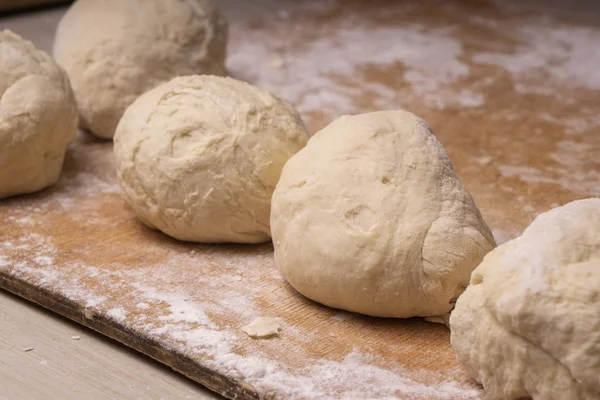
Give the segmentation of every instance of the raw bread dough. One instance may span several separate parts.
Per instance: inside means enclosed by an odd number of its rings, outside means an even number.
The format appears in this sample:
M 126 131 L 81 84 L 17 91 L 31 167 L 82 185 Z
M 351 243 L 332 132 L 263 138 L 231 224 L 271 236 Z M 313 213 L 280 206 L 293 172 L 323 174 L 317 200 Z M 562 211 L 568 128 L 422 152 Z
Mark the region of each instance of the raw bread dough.
M 452 344 L 459 360 L 467 369 L 470 375 L 483 385 L 489 399 L 518 399 L 522 398 L 568 400 L 600 400 L 600 199 L 588 199 L 570 203 L 541 215 L 517 238 L 500 246 L 489 254 L 472 274 L 471 284 L 458 301 L 450 320 Z
M 57 181 L 60 175 L 67 146 L 77 133 L 77 108 L 67 75 L 47 54 L 39 50 L 30 42 L 26 41 L 12 32 L 6 30 L 0 33 L 0 198 L 14 195 L 34 192 L 49 186 Z
M 304 149 L 290 159 L 284 168 L 272 200 L 271 224 L 275 250 L 275 261 L 284 276 L 294 288 L 309 298 L 329 306 L 375 316 L 392 317 L 433 316 L 446 314 L 467 285 L 471 272 L 495 243 L 472 198 L 456 176 L 446 152 L 422 119 L 406 111 L 385 111 L 338 118 L 312 138 Z
M 67 12 L 59 24 L 54 44 L 54 56 L 69 74 L 79 106 L 81 127 L 102 138 L 112 138 L 116 127 L 125 109 L 140 95 L 161 83 L 180 75 L 203 74 L 225 75 L 224 63 L 226 54 L 227 26 L 225 21 L 216 9 L 214 0 L 164 1 L 160 0 L 78 0 Z
M 276 318 L 263 317 L 259 317 L 254 320 L 249 324 L 242 327 L 242 331 L 252 337 L 258 338 L 262 338 L 272 336 L 278 334 L 280 329 L 280 324 Z
M 234 79 L 211 76 L 190 76 L 177 78 L 150 91 L 139 98 L 128 108 L 119 125 L 115 137 L 115 150 L 118 174 L 125 200 L 144 223 L 180 240 L 202 242 L 236 242 L 255 243 L 267 241 L 270 237 L 269 221 L 271 197 L 285 162 L 306 144 L 308 134 L 299 116 L 290 104 L 266 91 Z

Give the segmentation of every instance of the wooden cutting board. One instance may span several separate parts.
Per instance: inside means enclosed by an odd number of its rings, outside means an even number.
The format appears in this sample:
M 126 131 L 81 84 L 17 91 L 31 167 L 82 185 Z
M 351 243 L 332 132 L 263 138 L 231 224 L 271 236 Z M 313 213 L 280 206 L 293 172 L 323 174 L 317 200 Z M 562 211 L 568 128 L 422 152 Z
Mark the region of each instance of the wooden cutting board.
M 100 141 L 82 133 L 69 149 L 62 178 L 56 186 L 39 193 L 0 201 L 0 286 L 141 351 L 229 398 L 334 398 L 479 399 L 484 395 L 455 361 L 446 327 L 417 319 L 401 320 L 370 318 L 323 307 L 300 296 L 282 278 L 274 265 L 272 246 L 183 244 L 142 226 L 122 203 L 115 175 L 111 143 Z M 271 1 L 263 9 L 247 6 L 244 2 L 223 0 L 222 6 L 231 23 L 229 67 L 234 76 L 277 91 L 296 105 L 313 132 L 341 114 L 403 107 L 427 119 L 450 154 L 459 177 L 464 181 L 500 243 L 518 235 L 538 213 L 576 199 L 600 195 L 600 68 L 600 28 L 579 25 L 544 14 L 530 13 L 481 1 L 459 2 L 336 1 L 318 2 Z M 282 334 L 270 339 L 251 339 L 239 329 L 260 316 L 280 318 Z

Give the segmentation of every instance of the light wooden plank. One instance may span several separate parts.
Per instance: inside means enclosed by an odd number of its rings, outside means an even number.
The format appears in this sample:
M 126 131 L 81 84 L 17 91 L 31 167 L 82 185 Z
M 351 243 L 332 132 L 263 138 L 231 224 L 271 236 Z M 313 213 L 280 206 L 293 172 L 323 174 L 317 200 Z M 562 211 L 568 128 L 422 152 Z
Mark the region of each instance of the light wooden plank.
M 2 388 L 0 398 L 7 399 L 105 399 L 110 398 L 149 399 L 209 399 L 218 397 L 202 387 L 157 363 L 148 359 L 133 351 L 86 328 L 57 316 L 4 292 L 0 292 L 0 380 Z

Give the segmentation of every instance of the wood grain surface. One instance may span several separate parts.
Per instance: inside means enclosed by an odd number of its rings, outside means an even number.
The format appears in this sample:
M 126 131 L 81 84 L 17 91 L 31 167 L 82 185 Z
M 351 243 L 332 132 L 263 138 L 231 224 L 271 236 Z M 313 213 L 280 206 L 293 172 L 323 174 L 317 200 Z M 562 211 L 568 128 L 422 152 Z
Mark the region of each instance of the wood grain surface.
M 81 134 L 68 152 L 64 173 L 58 185 L 37 194 L 5 200 L 0 203 L 0 286 L 114 338 L 162 362 L 229 398 L 345 398 L 474 399 L 484 396 L 480 388 L 469 380 L 453 355 L 447 328 L 417 319 L 401 320 L 369 318 L 329 309 L 301 297 L 281 278 L 272 259 L 272 246 L 212 246 L 180 243 L 140 225 L 121 201 L 115 177 L 111 144 Z M 295 104 L 313 132 L 340 114 L 403 107 L 425 118 L 449 153 L 458 175 L 472 194 L 499 243 L 518 235 L 539 213 L 572 200 L 600 195 L 599 137 L 600 81 L 597 56 L 600 52 L 600 28 L 561 19 L 553 15 L 475 0 L 467 2 L 328 1 L 324 2 L 264 1 L 258 6 L 226 1 L 221 4 L 231 23 L 228 66 L 233 76 L 277 91 Z M 268 340 L 250 339 L 239 328 L 260 316 L 280 318 L 283 329 L 279 336 Z

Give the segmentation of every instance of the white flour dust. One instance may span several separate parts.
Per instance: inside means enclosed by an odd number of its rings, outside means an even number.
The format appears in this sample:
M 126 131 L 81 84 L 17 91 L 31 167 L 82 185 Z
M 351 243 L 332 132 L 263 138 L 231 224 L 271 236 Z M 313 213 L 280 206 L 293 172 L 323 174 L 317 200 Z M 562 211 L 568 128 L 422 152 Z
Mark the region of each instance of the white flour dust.
M 6 219 L 11 222 L 14 222 L 20 225 L 35 225 L 35 221 L 30 216 L 26 216 L 18 218 L 13 216 L 10 216 Z
M 173 254 L 152 269 L 128 270 L 119 265 L 87 266 L 82 261 L 57 263 L 62 254 L 48 237 L 34 233 L 3 242 L 0 249 L 14 249 L 17 243 L 21 251 L 29 252 L 31 260 L 16 263 L 8 257 L 0 256 L 0 267 L 11 268 L 11 274 L 26 277 L 40 287 L 52 290 L 84 306 L 86 318 L 104 315 L 128 327 L 143 337 L 158 340 L 171 351 L 186 355 L 204 366 L 233 379 L 240 379 L 256 388 L 262 393 L 285 393 L 287 398 L 338 398 L 342 392 L 354 398 L 379 398 L 402 395 L 417 399 L 478 399 L 481 391 L 467 384 L 449 380 L 441 374 L 417 370 L 406 370 L 393 365 L 383 368 L 377 365 L 390 363 L 354 349 L 340 360 L 305 359 L 301 368 L 292 367 L 274 360 L 257 348 L 250 354 L 240 354 L 238 349 L 242 344 L 241 322 L 231 326 L 220 325 L 207 314 L 213 313 L 240 321 L 250 320 L 258 314 L 253 304 L 260 296 L 249 277 L 253 276 L 258 281 L 266 279 L 258 274 L 260 264 L 270 257 L 268 251 L 252 252 L 248 255 L 223 254 L 210 248 L 189 251 L 182 249 L 178 252 L 166 250 L 158 245 L 149 245 L 147 250 L 157 256 L 167 253 Z M 185 288 L 188 272 L 202 281 L 201 275 L 192 272 L 206 267 L 204 260 L 217 257 L 216 262 L 225 269 L 237 270 L 243 280 L 229 281 L 224 274 L 219 278 L 205 278 L 221 284 L 214 285 L 210 299 L 200 304 Z M 300 342 L 309 335 L 306 331 L 282 322 L 284 337 L 291 337 Z M 238 297 L 233 304 L 246 306 L 221 305 L 222 300 Z M 340 313 L 334 319 L 349 321 L 350 313 Z M 307 341 L 320 339 L 311 336 Z
M 127 316 L 127 313 L 125 309 L 121 307 L 117 308 L 111 309 L 106 312 L 107 316 L 119 322 L 124 322 Z
M 180 323 L 192 323 L 214 327 L 210 319 L 204 312 L 204 307 L 194 302 L 181 293 L 171 293 L 151 287 L 147 287 L 140 283 L 135 282 L 131 285 L 140 292 L 139 297 L 145 299 L 144 304 L 148 305 L 149 301 L 158 302 L 164 302 L 168 307 L 170 312 L 166 315 L 157 317 L 161 321 Z
M 165 340 L 165 336 L 175 340 L 177 344 L 174 350 L 182 353 L 202 356 L 204 363 L 214 370 L 231 377 L 243 380 L 249 384 L 272 393 L 285 393 L 286 398 L 336 398 L 342 393 L 351 398 L 380 398 L 388 396 L 406 395 L 416 399 L 476 399 L 480 397 L 480 391 L 445 379 L 441 376 L 423 371 L 408 371 L 401 368 L 383 369 L 374 365 L 374 358 L 354 350 L 340 361 L 316 360 L 313 366 L 296 369 L 283 365 L 269 359 L 264 355 L 239 355 L 234 349 L 240 341 L 238 330 L 219 330 L 211 321 L 205 321 L 208 325 L 192 323 L 188 317 L 175 314 L 168 322 L 158 327 L 152 324 L 145 324 L 146 328 L 152 327 L 149 332 L 150 336 L 157 336 Z M 428 385 L 421 383 L 424 379 L 436 383 Z M 166 298 L 175 299 L 178 297 L 171 294 Z M 347 382 L 352 382 L 350 389 Z M 178 299 L 174 303 L 178 303 L 182 300 Z M 171 339 L 166 343 L 174 343 Z
M 515 90 L 520 93 L 535 93 L 561 97 L 565 94 L 558 90 L 555 85 L 592 90 L 600 90 L 600 29 L 589 27 L 579 27 L 560 25 L 553 19 L 546 17 L 528 17 L 523 20 L 506 22 L 500 26 L 489 20 L 481 19 L 473 19 L 473 21 L 486 24 L 517 42 L 515 50 L 506 52 L 487 51 L 476 54 L 472 59 L 477 63 L 498 65 L 511 73 L 515 83 Z
M 300 22 L 290 22 L 289 12 L 283 11 L 285 26 L 278 35 L 270 29 L 250 29 L 246 26 L 232 25 L 228 65 L 234 76 L 247 80 L 254 84 L 276 91 L 289 100 L 303 113 L 324 112 L 330 117 L 364 111 L 363 98 L 369 98 L 369 107 L 388 108 L 409 107 L 416 102 L 438 110 L 453 106 L 465 108 L 480 107 L 486 104 L 485 88 L 493 84 L 499 77 L 489 76 L 484 79 L 470 79 L 473 69 L 481 65 L 499 66 L 510 75 L 516 93 L 538 94 L 552 96 L 559 101 L 574 102 L 568 91 L 577 89 L 600 90 L 600 28 L 573 26 L 559 22 L 547 15 L 524 14 L 503 10 L 512 17 L 499 20 L 465 11 L 463 6 L 451 5 L 437 10 L 444 18 L 437 22 L 407 23 L 402 17 L 419 6 L 394 5 L 389 11 L 398 17 L 397 25 L 372 23 L 340 17 L 337 10 L 330 15 L 327 29 L 318 24 L 310 31 Z M 492 31 L 495 39 L 489 39 L 490 45 L 467 50 L 457 28 L 457 21 L 478 25 Z M 385 78 L 378 77 L 379 72 L 370 75 L 364 72 L 374 65 L 385 73 Z M 305 7 L 297 5 L 294 12 L 307 12 Z M 278 25 L 270 20 L 261 22 L 272 24 L 272 28 Z M 479 44 L 477 37 L 468 39 Z
M 558 162 L 558 166 L 549 166 L 542 170 L 534 167 L 513 165 L 500 165 L 496 167 L 503 177 L 516 177 L 525 182 L 530 183 L 538 183 L 555 185 L 584 196 L 597 196 L 600 191 L 600 171 L 590 168 L 590 170 L 577 165 L 585 162 L 585 158 L 582 158 L 582 154 L 559 148 L 559 151 L 550 155 L 554 159 Z
M 558 118 L 548 113 L 541 113 L 538 118 L 546 122 L 557 125 L 562 128 L 567 135 L 580 135 L 592 131 L 597 131 L 600 127 L 600 115 L 596 115 L 593 111 L 583 109 L 585 110 L 581 110 L 583 114 L 581 118 Z
M 79 284 L 79 280 L 70 281 L 65 279 L 57 265 L 57 258 L 59 251 L 54 245 L 50 237 L 35 233 L 31 233 L 15 238 L 10 241 L 0 242 L 0 270 L 10 270 L 10 274 L 16 277 L 22 277 L 27 276 L 35 286 L 49 290 L 58 289 L 69 301 L 82 302 L 95 306 L 103 301 L 104 297 L 92 293 L 83 286 Z M 22 252 L 27 257 L 13 257 Z
M 485 104 L 483 95 L 467 89 L 453 89 L 454 82 L 469 75 L 469 67 L 459 59 L 463 52 L 461 43 L 452 37 L 451 27 L 437 28 L 413 24 L 394 27 L 366 27 L 341 21 L 342 26 L 328 30 L 312 40 L 302 44 L 291 43 L 288 35 L 273 37 L 270 33 L 260 30 L 238 30 L 232 25 L 232 47 L 229 58 L 229 66 L 233 74 L 265 88 L 277 91 L 304 113 L 325 110 L 331 115 L 355 112 L 357 108 L 356 99 L 370 94 L 379 108 L 399 107 L 406 102 L 404 96 L 378 82 L 361 78 L 361 71 L 372 65 L 391 67 L 397 66 L 396 81 L 409 84 L 415 97 L 433 108 L 443 108 L 448 105 L 459 105 L 463 107 L 477 107 Z M 269 68 L 268 63 L 275 56 L 283 61 L 277 68 Z M 266 66 L 256 68 L 256 60 L 264 60 Z M 348 86 L 349 81 L 355 82 Z

